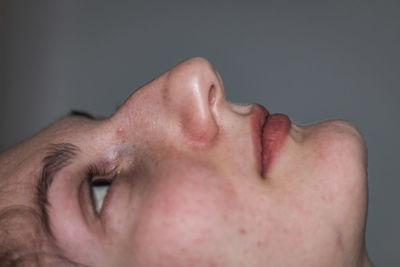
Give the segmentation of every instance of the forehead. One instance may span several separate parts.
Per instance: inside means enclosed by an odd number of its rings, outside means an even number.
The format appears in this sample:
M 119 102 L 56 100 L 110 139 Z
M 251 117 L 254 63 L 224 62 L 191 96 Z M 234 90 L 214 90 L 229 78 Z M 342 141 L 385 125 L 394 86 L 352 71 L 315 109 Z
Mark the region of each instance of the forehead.
M 51 144 L 66 142 L 77 143 L 83 136 L 78 134 L 82 132 L 87 132 L 93 127 L 93 124 L 100 122 L 90 120 L 82 117 L 72 116 L 67 116 L 57 120 L 33 136 L 4 152 L 0 154 L 0 185 L 12 183 L 30 182 L 30 181 L 37 173 L 41 165 L 42 158 L 45 156 L 47 147 Z M 80 135 L 80 139 L 76 137 Z

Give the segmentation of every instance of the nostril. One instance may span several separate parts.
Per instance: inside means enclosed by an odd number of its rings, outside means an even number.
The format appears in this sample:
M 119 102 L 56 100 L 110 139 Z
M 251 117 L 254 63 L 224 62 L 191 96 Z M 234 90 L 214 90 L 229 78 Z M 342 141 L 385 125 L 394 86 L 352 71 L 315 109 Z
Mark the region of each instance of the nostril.
M 214 84 L 212 84 L 209 90 L 208 101 L 210 107 L 211 107 L 215 104 L 216 98 L 216 89 Z

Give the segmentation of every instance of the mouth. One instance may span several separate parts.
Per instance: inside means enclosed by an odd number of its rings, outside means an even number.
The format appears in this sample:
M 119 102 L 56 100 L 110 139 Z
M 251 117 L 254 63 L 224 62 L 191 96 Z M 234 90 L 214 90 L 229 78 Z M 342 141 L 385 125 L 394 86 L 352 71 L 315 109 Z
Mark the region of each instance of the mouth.
M 261 176 L 266 179 L 271 168 L 273 161 L 276 157 L 283 143 L 287 137 L 291 126 L 291 121 L 287 115 L 280 113 L 272 114 L 264 107 L 255 103 L 255 107 L 251 119 L 251 129 L 255 156 L 257 163 L 257 168 Z

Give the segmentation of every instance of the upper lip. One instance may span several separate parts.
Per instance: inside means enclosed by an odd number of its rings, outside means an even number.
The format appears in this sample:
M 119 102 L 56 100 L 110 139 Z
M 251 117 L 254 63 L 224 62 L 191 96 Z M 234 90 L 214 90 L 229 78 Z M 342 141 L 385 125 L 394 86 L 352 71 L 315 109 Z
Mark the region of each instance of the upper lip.
M 263 129 L 269 115 L 269 111 L 264 107 L 258 104 L 254 104 L 254 109 L 251 115 L 251 132 L 254 150 L 256 160 L 257 168 L 262 177 L 264 172 L 263 167 L 262 160 L 263 156 L 262 156 L 264 152 L 263 151 L 262 139 L 263 135 Z

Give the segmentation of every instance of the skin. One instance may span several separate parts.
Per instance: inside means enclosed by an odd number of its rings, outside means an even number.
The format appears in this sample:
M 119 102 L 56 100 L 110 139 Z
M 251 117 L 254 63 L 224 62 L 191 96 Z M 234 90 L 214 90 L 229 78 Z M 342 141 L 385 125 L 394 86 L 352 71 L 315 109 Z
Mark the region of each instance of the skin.
M 326 121 L 307 126 L 292 124 L 288 135 L 272 162 L 265 178 L 260 175 L 251 137 L 250 120 L 256 105 L 237 105 L 226 101 L 222 80 L 214 67 L 204 58 L 194 58 L 182 62 L 133 93 L 115 114 L 105 120 L 91 120 L 79 117 L 68 117 L 60 119 L 35 136 L 1 155 L 1 184 L 16 184 L 20 193 L 2 203 L 1 207 L 12 204 L 30 203 L 32 196 L 29 189 L 38 177 L 40 163 L 48 144 L 69 142 L 80 148 L 77 159 L 57 174 L 49 192 L 51 228 L 60 248 L 67 257 L 90 266 L 333 266 L 372 266 L 367 255 L 364 242 L 367 204 L 366 148 L 362 136 L 354 126 L 343 120 Z M 94 213 L 84 171 L 90 163 L 110 171 L 110 177 L 116 176 L 100 216 Z

